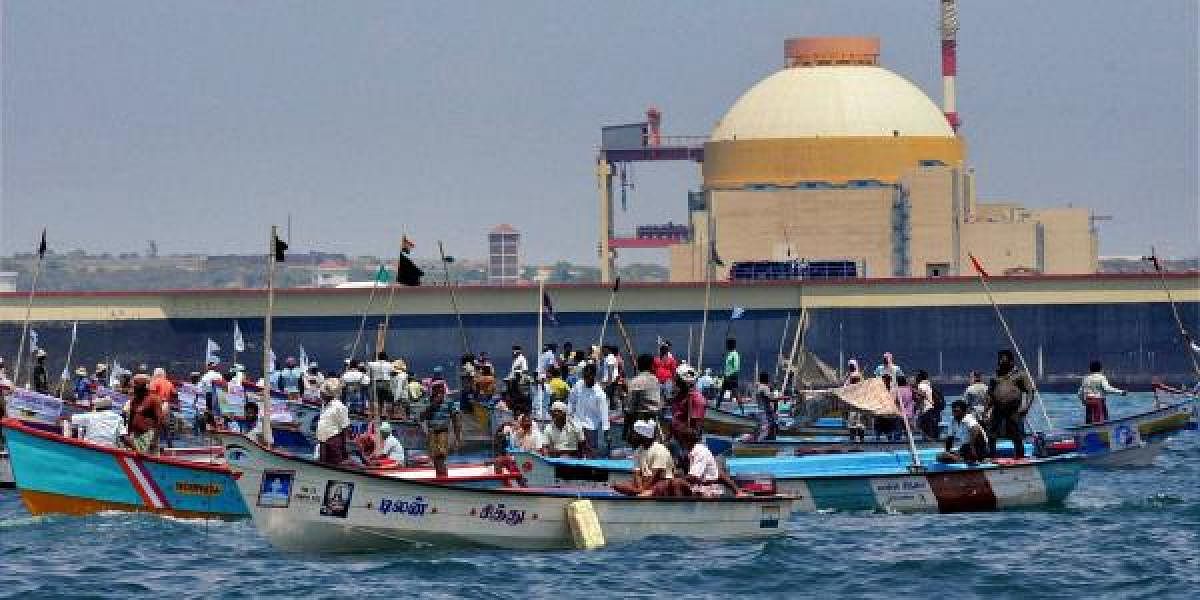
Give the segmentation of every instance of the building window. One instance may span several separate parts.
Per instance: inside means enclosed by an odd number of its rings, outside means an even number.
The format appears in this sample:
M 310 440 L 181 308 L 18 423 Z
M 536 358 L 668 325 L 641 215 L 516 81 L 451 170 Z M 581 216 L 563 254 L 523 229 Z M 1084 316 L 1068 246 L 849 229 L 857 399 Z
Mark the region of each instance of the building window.
M 926 277 L 942 277 L 950 274 L 950 265 L 947 263 L 926 263 Z

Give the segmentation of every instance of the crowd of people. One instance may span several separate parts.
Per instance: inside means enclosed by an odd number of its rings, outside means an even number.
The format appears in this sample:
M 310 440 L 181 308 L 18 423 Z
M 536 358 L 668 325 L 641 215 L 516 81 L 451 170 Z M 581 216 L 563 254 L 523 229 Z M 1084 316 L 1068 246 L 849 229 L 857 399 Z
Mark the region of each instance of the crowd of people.
M 487 352 L 463 355 L 456 369 L 457 389 L 453 391 L 440 366 L 423 378 L 412 372 L 406 362 L 379 352 L 369 361 L 347 359 L 340 370 L 322 370 L 316 362 L 301 365 L 291 356 L 264 379 L 249 381 L 245 367 L 235 363 L 224 372 L 215 361 L 186 379 L 201 392 L 194 433 L 213 427 L 237 426 L 261 440 L 263 412 L 255 402 L 247 402 L 241 423 L 222 421 L 216 399 L 220 387 L 238 386 L 252 390 L 270 386 L 294 402 L 306 402 L 321 407 L 316 429 L 317 460 L 337 465 L 353 458 L 365 463 L 405 464 L 405 452 L 389 421 L 418 421 L 425 432 L 429 457 L 439 475 L 446 476 L 448 455 L 463 443 L 462 413 L 479 401 L 496 416 L 496 451 L 515 449 L 559 457 L 607 457 L 617 441 L 631 446 L 636 465 L 634 481 L 621 489 L 628 493 L 667 495 L 710 494 L 737 489 L 702 444 L 705 411 L 725 400 L 740 400 L 741 362 L 735 339 L 730 338 L 717 376 L 708 368 L 702 373 L 673 354 L 670 342 L 660 340 L 656 353 L 637 355 L 630 366 L 616 345 L 575 349 L 571 343 L 545 345 L 531 363 L 521 346 L 513 345 L 507 374 L 501 379 Z M 859 440 L 872 428 L 876 436 L 894 439 L 910 427 L 928 440 L 945 439 L 944 461 L 980 462 L 995 456 L 998 440 L 1010 440 L 1015 458 L 1024 457 L 1025 420 L 1033 402 L 1033 383 L 1008 350 L 1001 350 L 993 377 L 972 372 L 961 400 L 952 403 L 950 428 L 944 438 L 940 427 L 946 401 L 925 370 L 918 370 L 910 377 L 888 352 L 872 372 L 890 392 L 900 416 L 892 418 L 848 411 L 847 426 Z M 152 453 L 171 443 L 180 430 L 171 407 L 177 400 L 177 389 L 163 368 L 114 369 L 99 363 L 91 373 L 79 366 L 58 392 L 67 400 L 98 407 L 114 392 L 127 398 L 125 443 L 135 450 Z M 1125 394 L 1109 383 L 1099 362 L 1093 362 L 1078 391 L 1089 424 L 1108 420 L 1106 394 Z M 777 432 L 778 398 L 768 375 L 762 372 L 749 390 L 760 420 L 758 439 L 772 439 Z M 53 395 L 46 369 L 46 351 L 37 351 L 29 386 L 40 393 Z M 380 417 L 379 436 L 353 436 L 351 414 Z M 868 377 L 856 359 L 849 360 L 844 384 L 856 384 Z M 0 359 L 0 403 L 13 386 Z

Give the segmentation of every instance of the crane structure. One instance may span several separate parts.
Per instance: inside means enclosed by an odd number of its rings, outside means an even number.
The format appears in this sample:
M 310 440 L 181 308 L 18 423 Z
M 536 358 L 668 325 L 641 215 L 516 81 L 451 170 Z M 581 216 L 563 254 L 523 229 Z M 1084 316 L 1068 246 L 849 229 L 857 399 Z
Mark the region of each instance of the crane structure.
M 613 215 L 614 176 L 618 177 L 622 196 L 622 208 L 626 203 L 625 195 L 632 185 L 627 178 L 632 164 L 638 162 L 665 161 L 680 161 L 703 162 L 703 143 L 707 138 L 699 136 L 665 136 L 661 134 L 662 112 L 652 105 L 646 112 L 646 121 L 602 127 L 602 138 L 596 161 L 596 174 L 599 193 L 599 239 L 598 250 L 602 282 L 611 282 L 616 274 L 616 248 L 663 248 L 682 241 L 673 225 L 639 227 L 633 237 L 619 237 L 615 234 Z

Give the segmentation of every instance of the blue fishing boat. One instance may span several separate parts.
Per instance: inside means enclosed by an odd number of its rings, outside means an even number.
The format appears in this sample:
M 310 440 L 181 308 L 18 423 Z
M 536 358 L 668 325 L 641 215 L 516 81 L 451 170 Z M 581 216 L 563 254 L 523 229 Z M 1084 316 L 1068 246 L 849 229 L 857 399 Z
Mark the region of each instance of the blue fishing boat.
M 731 476 L 797 498 L 794 508 L 797 512 L 840 511 L 934 512 L 967 512 L 1061 504 L 1077 484 L 1084 457 L 1074 452 L 1054 457 L 999 461 L 975 465 L 936 463 L 937 451 L 931 449 L 918 452 L 923 467 L 914 469 L 910 452 L 882 452 L 817 456 L 802 458 L 762 458 L 728 459 L 727 466 Z M 530 486 L 606 486 L 631 480 L 632 461 L 549 458 L 527 453 L 516 453 L 513 458 Z
M 111 510 L 144 512 L 189 518 L 210 518 L 233 519 L 245 518 L 249 513 L 237 490 L 232 473 L 225 467 L 217 449 L 197 454 L 179 450 L 174 456 L 152 456 L 72 438 L 34 428 L 15 419 L 8 418 L 0 422 L 5 435 L 17 488 L 27 509 L 34 515 L 53 513 L 79 515 Z

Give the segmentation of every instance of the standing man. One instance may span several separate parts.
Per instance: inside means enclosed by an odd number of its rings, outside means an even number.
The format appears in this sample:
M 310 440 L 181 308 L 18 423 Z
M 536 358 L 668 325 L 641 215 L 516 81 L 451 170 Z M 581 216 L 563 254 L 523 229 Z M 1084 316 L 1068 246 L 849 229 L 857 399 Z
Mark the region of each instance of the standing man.
M 723 367 L 722 394 L 725 399 L 729 400 L 738 401 L 740 367 L 740 355 L 736 348 L 736 341 L 733 337 L 726 340 L 726 353 L 724 359 Z
M 657 423 L 662 414 L 663 403 L 660 384 L 653 372 L 654 358 L 648 354 L 642 354 L 637 357 L 638 374 L 628 381 L 629 399 L 630 406 L 625 416 L 625 423 L 631 425 L 638 420 L 648 420 Z M 629 436 L 628 426 L 626 432 L 627 439 L 631 444 L 634 441 Z
M 537 371 L 539 381 L 546 381 L 549 369 L 557 364 L 556 344 L 546 343 L 541 353 L 538 358 Z
M 653 370 L 660 384 L 662 396 L 667 398 L 671 397 L 671 386 L 676 370 L 679 365 L 678 361 L 671 352 L 671 347 L 669 342 L 664 341 L 660 344 L 658 356 L 654 357 L 654 363 Z
M 431 385 L 429 406 L 423 411 L 421 418 L 426 432 L 428 453 L 434 466 L 437 477 L 448 477 L 447 463 L 450 450 L 450 430 L 453 413 L 452 401 L 447 396 L 444 381 L 439 386 L 435 374 L 435 380 Z M 434 372 L 438 373 L 440 366 Z
M 1013 351 L 1005 349 L 998 352 L 998 360 L 996 376 L 991 379 L 988 386 L 988 409 L 990 413 L 989 428 L 989 455 L 995 456 L 997 441 L 1001 438 L 1010 440 L 1014 447 L 1014 459 L 1024 459 L 1024 437 L 1023 426 L 1026 415 L 1032 404 L 1032 384 L 1027 375 L 1015 366 Z
M 1098 424 L 1103 423 L 1109 419 L 1106 401 L 1106 394 L 1118 394 L 1124 396 L 1127 392 L 1111 385 L 1104 374 L 1101 361 L 1092 361 L 1089 365 L 1089 374 L 1082 379 L 1078 394 L 1081 402 L 1085 408 L 1085 423 L 1090 424 Z
M 346 451 L 346 442 L 351 425 L 348 408 L 341 398 L 338 380 L 334 378 L 327 378 L 323 386 L 321 394 L 326 403 L 322 410 L 318 420 L 316 435 L 318 442 L 318 460 L 324 464 L 339 465 L 349 457 Z
M 392 393 L 392 382 L 393 368 L 386 352 L 381 351 L 376 354 L 376 359 L 368 363 L 367 371 L 370 378 L 371 392 L 373 403 L 370 414 L 379 415 L 390 413 L 394 402 L 394 397 Z
M 987 402 L 988 386 L 982 380 L 982 374 L 978 371 L 973 370 L 970 374 L 969 379 L 969 384 L 965 389 L 963 393 L 963 401 L 966 403 L 968 411 L 974 414 L 975 418 L 982 423 L 984 416 L 984 410 Z
M 206 365 L 206 371 L 200 378 L 198 386 L 205 397 L 204 420 L 205 424 L 209 426 L 216 426 L 216 416 L 219 412 L 219 405 L 217 395 L 217 388 L 225 385 L 224 377 L 219 373 L 217 362 L 208 362 Z
M 582 378 L 576 384 L 570 393 L 568 407 L 570 415 L 580 424 L 589 449 L 595 457 L 607 457 L 607 434 L 611 427 L 609 417 L 609 403 L 603 387 L 597 381 L 597 369 L 594 363 L 586 363 L 582 369 Z
M 45 365 L 47 356 L 46 351 L 39 348 L 36 353 L 36 363 L 32 371 L 32 386 L 35 392 L 49 396 L 50 389 L 47 370 Z

